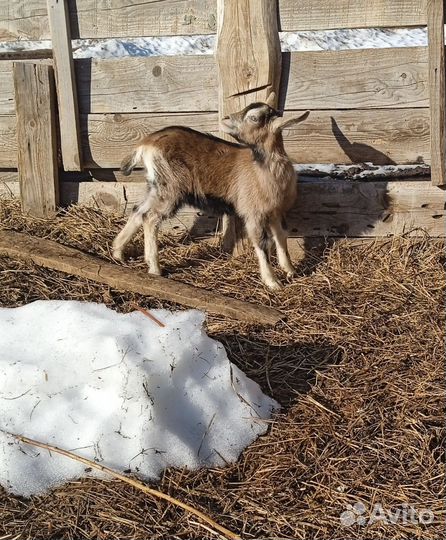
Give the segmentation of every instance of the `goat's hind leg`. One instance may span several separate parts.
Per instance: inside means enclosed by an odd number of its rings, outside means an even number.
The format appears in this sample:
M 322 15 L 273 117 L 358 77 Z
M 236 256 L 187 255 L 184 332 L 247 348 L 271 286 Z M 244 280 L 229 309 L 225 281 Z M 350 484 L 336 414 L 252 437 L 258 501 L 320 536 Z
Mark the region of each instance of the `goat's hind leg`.
M 274 218 L 270 223 L 270 228 L 276 247 L 277 256 L 279 265 L 286 273 L 288 278 L 295 276 L 296 272 L 290 258 L 287 246 L 287 233 L 283 226 L 280 218 Z
M 144 238 L 144 258 L 149 268 L 149 273 L 157 275 L 161 275 L 161 271 L 159 262 L 158 247 L 158 242 L 157 238 L 159 227 L 162 221 L 173 214 L 175 209 L 175 205 L 168 202 L 161 203 L 158 200 L 147 213 L 143 216 Z
M 271 289 L 281 289 L 281 284 L 277 279 L 271 266 L 269 260 L 269 250 L 268 246 L 269 242 L 267 231 L 265 227 L 260 223 L 256 221 L 252 221 L 248 220 L 246 223 L 246 227 L 247 233 L 254 247 L 259 263 L 260 272 L 261 278 L 264 284 Z
M 115 238 L 112 245 L 112 253 L 114 258 L 119 261 L 123 262 L 124 258 L 123 253 L 125 247 L 137 231 L 142 225 L 144 216 L 150 208 L 153 202 L 153 193 L 150 191 L 145 200 L 133 210 L 125 226 Z

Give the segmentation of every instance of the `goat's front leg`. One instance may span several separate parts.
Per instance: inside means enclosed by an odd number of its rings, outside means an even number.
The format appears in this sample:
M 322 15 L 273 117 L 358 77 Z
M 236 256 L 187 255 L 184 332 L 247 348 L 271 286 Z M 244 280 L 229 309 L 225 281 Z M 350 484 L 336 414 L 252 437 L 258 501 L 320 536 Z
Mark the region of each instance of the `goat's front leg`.
M 271 232 L 273 238 L 275 243 L 278 261 L 279 265 L 287 274 L 288 279 L 295 276 L 296 272 L 290 258 L 287 246 L 287 234 L 286 230 L 282 227 L 281 218 L 274 218 L 269 225 Z
M 268 251 L 268 236 L 266 228 L 258 222 L 248 220 L 246 223 L 246 227 L 247 233 L 254 247 L 259 263 L 260 272 L 261 278 L 264 284 L 271 289 L 277 289 L 281 288 L 281 284 L 277 279 L 269 262 Z

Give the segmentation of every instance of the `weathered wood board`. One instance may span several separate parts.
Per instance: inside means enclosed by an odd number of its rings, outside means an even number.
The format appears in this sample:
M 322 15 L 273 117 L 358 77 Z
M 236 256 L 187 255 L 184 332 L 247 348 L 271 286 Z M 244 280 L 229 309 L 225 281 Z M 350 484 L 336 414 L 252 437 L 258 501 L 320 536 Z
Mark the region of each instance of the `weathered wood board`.
M 216 111 L 218 106 L 216 67 L 214 58 L 208 55 L 195 56 L 130 57 L 119 59 L 83 59 L 75 61 L 79 105 L 82 113 L 162 112 L 180 111 Z
M 298 186 L 298 200 L 288 219 L 288 228 L 291 236 L 297 237 L 308 236 L 332 236 L 375 237 L 404 234 L 413 230 L 413 234 L 421 234 L 422 229 L 435 237 L 444 237 L 446 233 L 446 213 L 445 209 L 446 193 L 443 189 L 431 185 L 430 181 L 403 181 L 355 182 L 327 179 L 300 179 Z M 83 182 L 79 183 L 65 182 L 61 184 L 61 197 L 64 204 L 76 202 L 127 213 L 144 197 L 146 187 L 144 183 L 106 182 Z M 205 214 L 192 208 L 186 208 L 175 217 L 165 222 L 162 229 L 181 232 L 191 231 L 193 235 L 201 237 L 214 234 L 218 228 L 218 219 L 214 216 Z
M 152 275 L 141 271 L 124 267 L 60 244 L 56 242 L 12 231 L 0 231 L 0 255 L 25 260 L 30 260 L 38 265 L 108 285 L 119 290 L 137 293 L 195 308 L 202 309 L 211 313 L 227 316 L 245 322 L 274 325 L 282 319 L 283 315 L 275 309 L 234 299 L 215 292 L 185 284 L 175 280 Z
M 0 115 L 0 168 L 17 168 L 17 138 L 16 125 L 17 121 L 15 115 Z
M 57 136 L 55 115 L 56 103 L 53 68 L 43 64 L 30 63 L 14 63 L 14 76 L 15 98 L 17 109 L 17 141 L 18 145 L 17 154 L 21 201 L 23 210 L 37 216 L 47 216 L 55 212 L 58 202 L 58 169 L 56 140 Z
M 72 39 L 81 38 L 99 38 L 211 34 L 216 33 L 216 0 L 147 0 L 143 3 L 139 0 L 114 0 L 105 2 L 96 0 L 67 0 L 70 13 Z M 21 39 L 34 40 L 51 39 L 46 7 L 46 0 L 3 0 L 0 4 L 0 41 L 13 41 Z
M 79 121 L 77 97 L 72 50 L 72 46 L 67 4 L 59 0 L 47 0 L 48 12 L 50 24 L 54 62 L 53 62 L 56 81 L 56 86 L 58 102 L 58 113 L 60 133 L 60 142 L 63 166 L 66 171 L 81 171 L 81 153 Z
M 173 125 L 179 125 L 218 135 L 218 117 L 216 112 L 212 113 L 168 113 L 104 114 L 81 115 L 83 151 L 85 166 L 90 167 L 107 167 L 114 168 L 119 167 L 122 159 L 131 152 L 143 137 L 152 132 Z
M 290 53 L 288 66 L 285 56 L 283 69 L 288 72 L 286 109 L 346 109 L 369 108 L 425 108 L 429 106 L 427 47 L 307 52 Z M 78 90 L 81 112 L 86 113 L 183 112 L 206 112 L 218 110 L 217 74 L 214 57 L 205 55 L 199 56 L 132 58 L 101 60 L 80 59 L 75 62 L 78 82 Z
M 298 163 L 353 163 L 372 162 L 376 164 L 382 164 L 394 162 L 399 164 L 416 163 L 430 163 L 429 109 L 372 109 L 370 110 L 344 110 L 312 111 L 307 120 L 294 128 L 287 129 L 284 134 L 286 149 L 292 159 Z M 83 151 L 86 167 L 118 168 L 124 156 L 131 152 L 141 139 L 147 134 L 170 125 L 182 125 L 191 127 L 197 130 L 219 135 L 217 112 L 188 114 L 174 113 L 149 114 L 102 114 L 81 115 Z M 297 112 L 286 112 L 285 117 L 300 114 Z
M 445 102 L 446 98 L 445 47 L 445 34 L 444 30 L 445 16 L 444 0 L 428 0 L 428 30 L 429 80 L 431 123 L 431 135 L 432 183 L 435 185 L 442 185 L 446 184 L 446 106 Z
M 429 106 L 428 59 L 426 47 L 399 48 L 306 52 L 289 53 L 290 57 L 289 76 L 286 91 L 286 109 L 339 109 L 374 108 L 412 108 Z M 288 70 L 285 59 L 282 68 Z
M 279 7 L 280 27 L 282 31 L 290 31 L 359 28 L 396 27 L 417 26 L 426 25 L 427 18 L 426 11 L 426 0 L 323 0 L 280 0 Z

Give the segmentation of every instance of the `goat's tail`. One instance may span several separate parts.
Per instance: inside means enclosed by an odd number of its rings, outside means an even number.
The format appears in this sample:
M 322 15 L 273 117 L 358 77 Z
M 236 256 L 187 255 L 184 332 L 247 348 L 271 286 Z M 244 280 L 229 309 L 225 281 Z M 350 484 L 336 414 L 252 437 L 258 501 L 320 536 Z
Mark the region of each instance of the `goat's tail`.
M 120 169 L 124 176 L 129 176 L 133 170 L 138 164 L 141 160 L 143 152 L 143 146 L 138 146 L 134 151 L 134 152 L 123 159 Z

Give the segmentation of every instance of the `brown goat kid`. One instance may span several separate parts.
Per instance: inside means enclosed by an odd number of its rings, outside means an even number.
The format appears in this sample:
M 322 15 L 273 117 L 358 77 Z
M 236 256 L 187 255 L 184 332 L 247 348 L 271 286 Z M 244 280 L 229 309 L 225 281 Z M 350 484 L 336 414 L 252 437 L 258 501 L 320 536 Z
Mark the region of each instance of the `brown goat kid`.
M 253 103 L 243 110 L 222 120 L 221 129 L 235 138 L 240 144 L 233 143 L 184 127 L 169 127 L 148 135 L 130 156 L 123 161 L 122 170 L 127 176 L 141 160 L 147 172 L 148 192 L 143 202 L 135 208 L 126 225 L 113 241 L 113 256 L 122 261 L 124 247 L 142 224 L 144 228 L 145 260 L 148 264 L 150 273 L 160 274 L 157 240 L 157 232 L 161 221 L 174 215 L 180 207 L 186 204 L 220 213 L 236 213 L 244 222 L 248 236 L 254 247 L 259 261 L 261 278 L 265 285 L 273 289 L 281 287 L 269 263 L 268 240 L 272 235 L 276 246 L 279 265 L 291 277 L 294 273 L 286 245 L 287 236 L 283 226 L 285 213 L 293 206 L 296 196 L 296 174 L 283 146 L 282 129 L 306 119 L 308 112 L 299 117 L 284 121 L 268 103 Z

